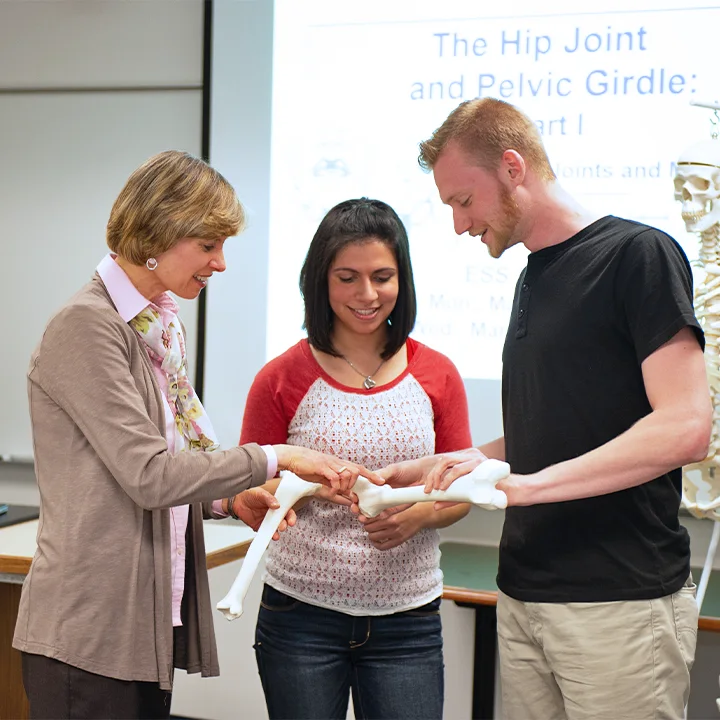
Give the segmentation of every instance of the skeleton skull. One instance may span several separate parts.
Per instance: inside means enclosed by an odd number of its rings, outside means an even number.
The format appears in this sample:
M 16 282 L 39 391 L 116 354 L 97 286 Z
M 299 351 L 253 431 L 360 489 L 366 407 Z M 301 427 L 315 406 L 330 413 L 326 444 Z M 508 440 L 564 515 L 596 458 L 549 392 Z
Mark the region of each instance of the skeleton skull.
M 674 180 L 675 190 L 675 199 L 682 202 L 682 217 L 689 232 L 703 232 L 720 221 L 720 141 L 712 140 L 695 144 L 682 153 L 677 163 L 676 175 Z

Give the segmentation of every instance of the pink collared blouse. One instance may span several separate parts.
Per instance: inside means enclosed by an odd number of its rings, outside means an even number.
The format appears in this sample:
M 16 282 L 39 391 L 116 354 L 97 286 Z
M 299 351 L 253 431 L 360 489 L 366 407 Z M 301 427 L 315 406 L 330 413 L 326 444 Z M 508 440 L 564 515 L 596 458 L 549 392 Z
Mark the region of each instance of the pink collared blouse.
M 130 321 L 151 303 L 160 313 L 163 324 L 166 328 L 170 321 L 178 312 L 178 305 L 168 293 L 163 293 L 150 301 L 139 292 L 122 268 L 115 262 L 113 254 L 108 254 L 98 265 L 97 270 L 119 314 L 126 323 Z M 171 526 L 172 607 L 173 627 L 182 625 L 180 610 L 184 590 L 186 545 L 185 538 L 189 515 L 189 505 L 170 508 Z M 175 422 L 170 405 L 167 400 L 168 378 L 159 361 L 152 360 L 153 369 L 161 391 L 166 400 L 164 405 L 168 451 L 173 455 L 177 450 L 175 446 Z M 271 445 L 262 446 L 268 458 L 268 479 L 274 477 L 277 471 L 277 457 Z M 222 511 L 222 500 L 215 500 L 212 507 L 214 513 L 223 517 L 228 515 Z

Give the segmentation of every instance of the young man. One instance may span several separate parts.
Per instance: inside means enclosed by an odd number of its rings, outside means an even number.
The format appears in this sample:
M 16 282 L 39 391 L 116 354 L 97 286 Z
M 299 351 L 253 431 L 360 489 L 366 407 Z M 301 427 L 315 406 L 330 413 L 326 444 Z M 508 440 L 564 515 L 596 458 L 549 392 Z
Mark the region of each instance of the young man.
M 712 413 L 703 360 L 703 333 L 693 313 L 691 269 L 683 252 L 673 239 L 657 229 L 611 216 L 597 217 L 579 205 L 559 187 L 534 123 L 512 105 L 493 99 L 480 99 L 461 104 L 421 148 L 420 164 L 432 171 L 441 199 L 452 208 L 456 233 L 476 235 L 496 258 L 513 245 L 523 244 L 531 253 L 517 284 L 503 355 L 502 389 L 504 436 L 482 447 L 443 456 L 427 477 L 426 486 L 444 488 L 489 456 L 508 461 L 514 474 L 498 486 L 507 493 L 509 505 L 500 546 L 498 628 L 504 712 L 512 720 L 681 718 L 689 693 L 689 673 L 694 657 L 697 623 L 688 534 L 678 521 L 682 465 L 705 459 L 709 441 Z

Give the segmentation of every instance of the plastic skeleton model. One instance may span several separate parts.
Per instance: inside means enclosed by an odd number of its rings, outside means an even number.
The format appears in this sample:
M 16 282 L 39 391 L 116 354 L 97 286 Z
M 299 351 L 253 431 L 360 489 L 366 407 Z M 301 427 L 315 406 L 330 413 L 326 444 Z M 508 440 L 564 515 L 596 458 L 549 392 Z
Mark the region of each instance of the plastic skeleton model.
M 374 517 L 384 509 L 408 503 L 434 501 L 467 502 L 475 504 L 486 509 L 506 508 L 507 502 L 506 494 L 495 487 L 496 483 L 510 474 L 509 464 L 496 460 L 486 460 L 469 474 L 455 481 L 448 490 L 425 493 L 423 486 L 396 488 L 375 485 L 365 478 L 359 477 L 352 490 L 357 494 L 360 511 L 368 517 Z M 241 617 L 243 610 L 243 601 L 262 557 L 281 521 L 289 509 L 301 498 L 314 494 L 320 488 L 320 484 L 307 482 L 288 472 L 284 472 L 275 494 L 280 504 L 279 508 L 268 511 L 251 544 L 240 571 L 227 595 L 216 605 L 229 621 Z
M 720 248 L 718 244 L 720 237 L 720 140 L 711 140 L 695 144 L 683 153 L 678 161 L 675 181 L 675 197 L 682 202 L 682 217 L 689 232 L 699 233 L 701 241 L 699 257 L 695 264 L 704 274 L 695 290 L 695 313 L 704 331 L 706 340 L 705 355 L 709 387 L 714 409 L 711 442 L 707 458 L 700 463 L 687 467 L 683 479 L 683 505 L 696 517 L 720 520 Z
M 683 505 L 693 516 L 715 520 L 714 527 L 697 591 L 697 605 L 701 608 L 711 571 L 713 561 L 720 539 L 720 437 L 720 254 L 718 244 L 720 237 L 720 142 L 717 138 L 717 132 L 713 132 L 713 140 L 696 143 L 683 152 L 678 161 L 675 179 L 675 198 L 682 202 L 682 217 L 689 232 L 699 233 L 701 241 L 698 260 L 695 264 L 703 275 L 696 287 L 694 305 L 695 313 L 704 331 L 706 340 L 705 357 L 709 388 L 713 407 L 712 433 L 708 454 L 704 461 L 685 467 L 683 475 Z M 712 109 L 715 113 L 713 124 L 717 127 L 720 104 L 708 104 L 692 103 Z

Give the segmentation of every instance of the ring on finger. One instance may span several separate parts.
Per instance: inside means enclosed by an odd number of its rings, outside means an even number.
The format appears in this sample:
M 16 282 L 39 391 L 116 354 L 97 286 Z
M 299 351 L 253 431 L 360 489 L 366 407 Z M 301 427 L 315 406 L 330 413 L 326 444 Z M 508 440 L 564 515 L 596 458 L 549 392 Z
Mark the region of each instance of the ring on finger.
M 340 474 L 348 470 L 349 469 L 345 466 L 342 466 L 341 468 L 336 471 L 339 475 Z

